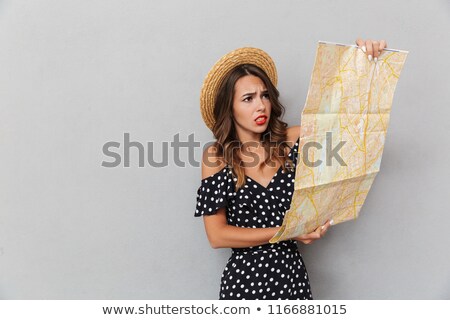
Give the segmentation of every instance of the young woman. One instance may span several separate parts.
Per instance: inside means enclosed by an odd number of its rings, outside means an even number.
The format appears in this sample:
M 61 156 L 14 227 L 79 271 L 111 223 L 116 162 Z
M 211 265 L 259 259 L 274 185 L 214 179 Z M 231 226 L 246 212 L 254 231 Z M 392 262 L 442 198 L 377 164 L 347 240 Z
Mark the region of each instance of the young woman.
M 212 131 L 217 141 L 205 150 L 203 156 L 201 185 L 198 189 L 195 216 L 203 216 L 207 236 L 212 248 L 232 248 L 232 253 L 221 276 L 219 299 L 313 299 L 306 267 L 297 246 L 297 240 L 307 245 L 324 236 L 333 221 L 329 221 L 309 234 L 272 244 L 268 242 L 281 227 L 285 212 L 289 209 L 294 187 L 295 169 L 297 161 L 300 132 L 300 126 L 289 127 L 280 119 L 285 111 L 279 100 L 276 68 L 271 58 L 264 51 L 254 48 L 240 48 L 229 53 L 220 59 L 208 73 L 201 91 L 201 110 L 204 121 Z M 386 42 L 357 39 L 356 43 L 367 55 L 369 60 L 375 60 L 386 46 Z

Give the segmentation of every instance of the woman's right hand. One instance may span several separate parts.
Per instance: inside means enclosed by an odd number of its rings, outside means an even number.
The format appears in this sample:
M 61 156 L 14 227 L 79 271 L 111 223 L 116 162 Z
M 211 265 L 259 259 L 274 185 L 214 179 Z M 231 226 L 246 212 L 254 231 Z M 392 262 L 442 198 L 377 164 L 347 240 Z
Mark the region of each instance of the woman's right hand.
M 322 226 L 317 227 L 313 232 L 296 237 L 290 239 L 302 242 L 305 244 L 310 244 L 314 241 L 324 236 L 328 229 L 333 223 L 333 220 L 327 220 L 327 222 Z

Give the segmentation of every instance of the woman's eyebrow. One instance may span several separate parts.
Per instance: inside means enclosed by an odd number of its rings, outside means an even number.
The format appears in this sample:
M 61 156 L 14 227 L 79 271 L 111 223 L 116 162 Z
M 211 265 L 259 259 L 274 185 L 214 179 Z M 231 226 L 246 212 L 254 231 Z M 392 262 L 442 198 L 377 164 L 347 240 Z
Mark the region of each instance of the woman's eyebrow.
M 248 95 L 252 96 L 256 94 L 256 92 L 248 92 L 244 94 L 240 97 L 243 97 Z M 263 89 L 262 94 L 268 93 L 268 90 L 266 90 L 268 89 L 264 90 Z
M 256 92 L 248 92 L 244 94 L 240 97 L 248 96 L 246 95 L 251 95 L 252 96 L 256 94 Z

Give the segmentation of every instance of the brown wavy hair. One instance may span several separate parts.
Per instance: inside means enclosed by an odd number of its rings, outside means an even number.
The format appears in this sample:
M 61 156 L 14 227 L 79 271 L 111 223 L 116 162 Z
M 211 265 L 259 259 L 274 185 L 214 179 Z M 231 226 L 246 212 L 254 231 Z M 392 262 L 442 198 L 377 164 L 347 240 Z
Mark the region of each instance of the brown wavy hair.
M 261 134 L 262 138 L 260 142 L 263 146 L 268 157 L 264 161 L 264 165 L 273 164 L 272 159 L 281 164 L 282 169 L 293 171 L 294 167 L 293 163 L 284 150 L 291 147 L 286 142 L 288 124 L 280 119 L 284 114 L 285 110 L 284 106 L 279 101 L 279 92 L 273 84 L 265 72 L 257 66 L 250 64 L 244 64 L 236 67 L 231 71 L 223 81 L 218 92 L 214 108 L 214 113 L 215 123 L 212 130 L 215 138 L 217 139 L 212 146 L 215 147 L 216 152 L 215 156 L 222 160 L 232 169 L 233 177 L 237 178 L 236 185 L 236 190 L 244 186 L 246 178 L 239 151 L 242 151 L 242 144 L 237 135 L 232 115 L 233 113 L 233 104 L 235 83 L 242 77 L 248 75 L 253 75 L 259 77 L 264 83 L 267 89 L 271 106 L 271 111 L 270 118 L 267 129 Z

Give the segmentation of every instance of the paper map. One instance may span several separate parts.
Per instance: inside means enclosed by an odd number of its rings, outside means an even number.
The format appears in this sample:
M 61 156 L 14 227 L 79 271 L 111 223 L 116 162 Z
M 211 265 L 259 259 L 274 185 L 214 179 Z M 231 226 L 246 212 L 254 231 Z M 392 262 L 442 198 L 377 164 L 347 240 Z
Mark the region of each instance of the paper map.
M 304 110 L 301 115 L 301 130 L 294 190 L 290 209 L 286 212 L 281 229 L 270 239 L 270 243 L 286 240 L 303 234 L 310 233 L 330 219 L 336 224 L 357 218 L 375 177 L 379 170 L 395 88 L 407 56 L 408 51 L 384 49 L 377 62 L 369 61 L 366 54 L 355 45 L 346 45 L 319 41 L 315 61 Z

